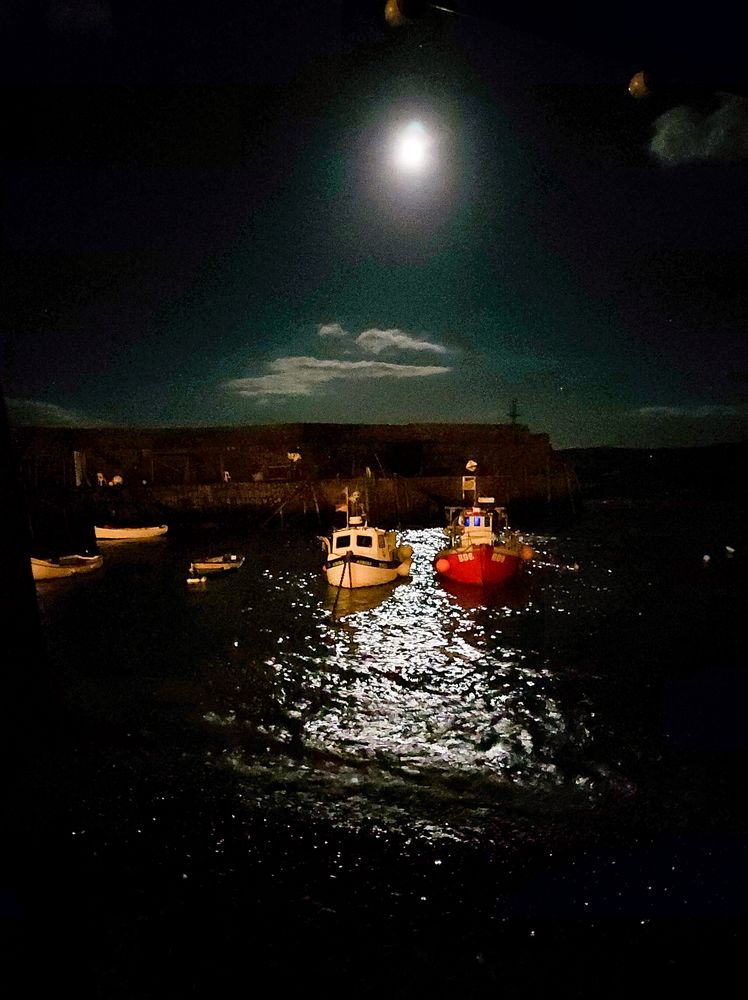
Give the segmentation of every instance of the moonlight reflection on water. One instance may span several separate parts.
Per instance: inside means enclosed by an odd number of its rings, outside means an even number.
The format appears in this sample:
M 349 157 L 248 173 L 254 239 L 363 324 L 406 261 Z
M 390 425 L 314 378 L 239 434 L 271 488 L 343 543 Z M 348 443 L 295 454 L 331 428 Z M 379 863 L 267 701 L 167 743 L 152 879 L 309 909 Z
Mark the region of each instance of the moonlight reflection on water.
M 314 540 L 288 531 L 256 538 L 215 530 L 210 541 L 173 536 L 155 543 L 107 549 L 104 570 L 93 578 L 37 586 L 49 653 L 63 692 L 61 739 L 53 762 L 64 846 L 53 877 L 55 905 L 75 906 L 69 933 L 99 941 L 90 963 L 106 981 L 99 996 L 172 996 L 165 980 L 143 993 L 135 983 L 146 960 L 133 964 L 137 928 L 173 921 L 168 947 L 185 962 L 181 986 L 193 989 L 192 953 L 230 941 L 244 954 L 247 925 L 261 926 L 255 958 L 284 976 L 288 936 L 311 935 L 304 955 L 314 964 L 333 920 L 357 985 L 388 986 L 372 972 L 369 934 L 423 982 L 490 988 L 515 957 L 515 942 L 546 933 L 549 920 L 586 938 L 580 953 L 602 955 L 600 935 L 613 925 L 633 948 L 655 924 L 663 963 L 686 933 L 683 955 L 694 950 L 694 914 L 727 920 L 742 910 L 736 867 L 745 862 L 744 809 L 732 792 L 743 783 L 744 737 L 742 519 L 738 510 L 718 505 L 697 510 L 662 508 L 595 511 L 562 534 L 529 538 L 538 555 L 516 586 L 491 594 L 449 589 L 436 580 L 430 563 L 442 539 L 437 528 L 405 533 L 415 552 L 412 577 L 374 594 L 336 594 L 321 574 L 323 554 Z M 245 553 L 241 571 L 188 588 L 185 572 L 196 548 Z M 520 975 L 534 975 L 535 959 L 527 952 Z M 436 936 L 414 949 L 414 932 Z
M 413 579 L 387 587 L 340 593 L 309 574 L 303 581 L 265 571 L 267 593 L 288 596 L 292 589 L 293 626 L 274 633 L 275 651 L 259 664 L 255 656 L 235 663 L 240 688 L 272 673 L 275 715 L 258 713 L 256 700 L 223 714 L 212 709 L 204 716 L 210 723 L 255 736 L 227 752 L 225 758 L 245 781 L 252 802 L 279 801 L 279 784 L 283 785 L 283 806 L 356 829 L 367 823 L 396 831 L 415 827 L 430 837 L 473 835 L 495 803 L 504 807 L 503 789 L 568 787 L 571 793 L 589 783 L 589 762 L 585 762 L 589 708 L 586 701 L 563 710 L 539 634 L 548 614 L 564 614 L 563 607 L 541 601 L 542 573 L 529 571 L 515 588 L 488 595 L 479 590 L 451 593 L 435 578 L 430 566 L 441 541 L 440 531 L 427 529 L 406 534 L 415 554 Z M 263 735 L 271 739 L 275 752 L 260 744 Z M 308 618 L 317 621 L 314 629 L 301 626 Z M 584 773 L 569 766 L 569 760 L 581 765 Z

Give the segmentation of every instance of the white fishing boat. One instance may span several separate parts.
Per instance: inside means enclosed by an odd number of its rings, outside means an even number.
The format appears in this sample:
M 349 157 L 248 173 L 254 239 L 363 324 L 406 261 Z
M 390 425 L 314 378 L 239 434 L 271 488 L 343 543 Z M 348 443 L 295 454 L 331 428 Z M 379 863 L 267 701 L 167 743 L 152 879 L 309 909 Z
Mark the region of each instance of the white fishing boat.
M 100 554 L 90 555 L 71 554 L 49 559 L 30 557 L 32 572 L 34 581 L 61 578 L 65 578 L 88 573 L 101 568 L 103 564 L 103 556 Z
M 131 541 L 155 538 L 166 534 L 168 530 L 168 525 L 160 525 L 137 527 L 128 527 L 108 525 L 94 525 L 96 540 L 113 541 Z
M 245 561 L 245 557 L 236 553 L 223 553 L 223 554 L 205 557 L 193 560 L 190 564 L 189 569 L 190 576 L 212 575 L 235 571 L 241 568 Z
M 380 586 L 410 575 L 413 551 L 410 545 L 400 543 L 395 531 L 369 525 L 364 510 L 358 505 L 359 493 L 349 495 L 346 489 L 345 525 L 333 530 L 329 537 L 320 536 L 326 555 L 323 569 L 329 584 L 336 587 L 352 588 Z M 352 506 L 358 513 L 351 513 Z

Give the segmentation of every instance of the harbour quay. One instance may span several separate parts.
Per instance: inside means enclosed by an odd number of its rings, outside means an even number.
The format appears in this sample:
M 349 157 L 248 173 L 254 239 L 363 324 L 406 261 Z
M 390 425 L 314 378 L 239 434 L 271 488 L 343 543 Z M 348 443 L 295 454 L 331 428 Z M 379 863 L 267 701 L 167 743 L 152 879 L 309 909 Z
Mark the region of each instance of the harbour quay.
M 204 428 L 71 428 L 15 427 L 13 434 L 20 480 L 30 508 L 92 508 L 135 518 L 143 511 L 170 520 L 238 515 L 264 518 L 329 520 L 346 486 L 365 493 L 372 517 L 404 524 L 441 524 L 445 505 L 460 500 L 461 480 L 468 462 L 477 464 L 481 491 L 521 516 L 554 508 L 573 511 L 578 502 L 579 488 L 573 464 L 552 448 L 548 434 L 534 433 L 522 424 L 416 424 L 388 425 L 303 423 Z

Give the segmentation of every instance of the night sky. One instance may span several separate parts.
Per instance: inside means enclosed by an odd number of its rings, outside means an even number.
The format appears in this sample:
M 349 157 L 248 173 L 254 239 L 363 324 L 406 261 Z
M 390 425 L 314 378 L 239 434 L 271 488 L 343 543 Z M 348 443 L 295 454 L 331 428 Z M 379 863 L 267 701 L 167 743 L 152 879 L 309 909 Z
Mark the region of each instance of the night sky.
M 308 421 L 371 423 L 505 422 L 515 399 L 520 421 L 563 447 L 700 445 L 745 439 L 748 228 L 748 84 L 739 17 L 710 4 L 695 17 L 676 4 L 603 13 L 600 4 L 542 5 L 521 16 L 496 4 L 454 3 L 459 14 L 430 12 L 412 25 L 386 24 L 383 2 L 158 2 L 142 0 L 5 2 L 0 19 L 3 102 L 2 266 L 3 388 L 12 422 L 63 425 L 213 426 Z M 423 141 L 423 163 L 399 164 L 394 158 L 403 127 Z M 633 98 L 628 81 L 640 69 L 648 70 L 651 95 Z

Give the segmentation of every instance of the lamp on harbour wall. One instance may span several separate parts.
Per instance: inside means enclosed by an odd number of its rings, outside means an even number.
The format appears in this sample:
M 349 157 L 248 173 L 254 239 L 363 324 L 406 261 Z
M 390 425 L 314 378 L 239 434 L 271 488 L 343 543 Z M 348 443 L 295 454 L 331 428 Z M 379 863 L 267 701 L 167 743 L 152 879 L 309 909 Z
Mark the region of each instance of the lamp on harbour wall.
M 466 464 L 465 468 L 470 474 L 462 477 L 462 495 L 464 503 L 473 505 L 477 497 L 477 485 L 475 473 L 478 467 L 477 462 L 470 460 Z

